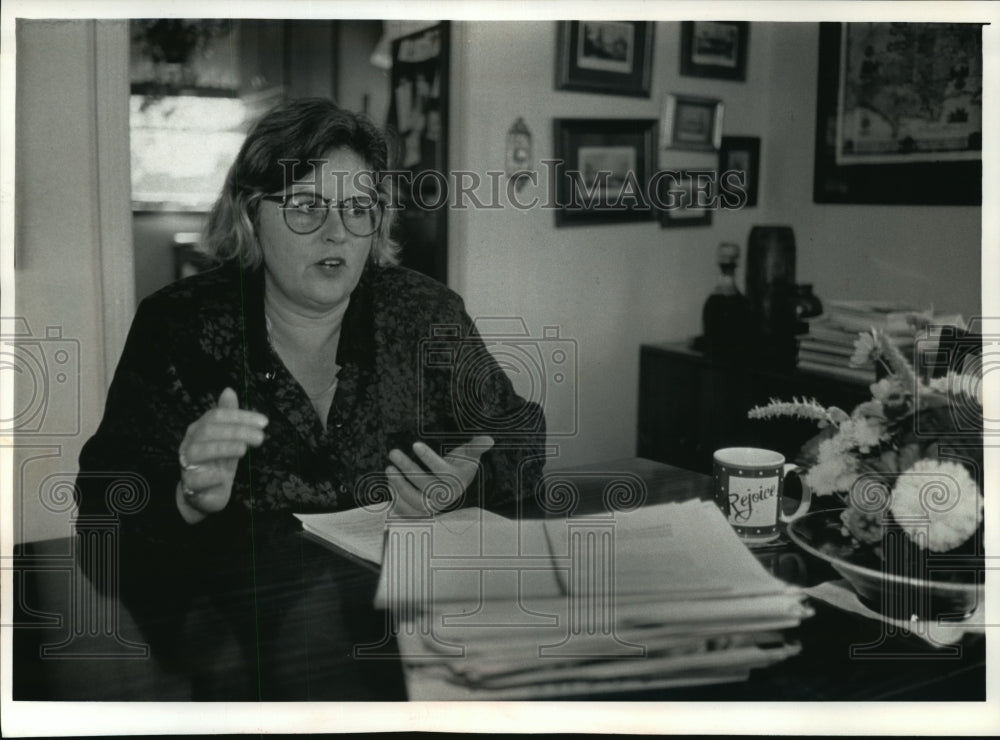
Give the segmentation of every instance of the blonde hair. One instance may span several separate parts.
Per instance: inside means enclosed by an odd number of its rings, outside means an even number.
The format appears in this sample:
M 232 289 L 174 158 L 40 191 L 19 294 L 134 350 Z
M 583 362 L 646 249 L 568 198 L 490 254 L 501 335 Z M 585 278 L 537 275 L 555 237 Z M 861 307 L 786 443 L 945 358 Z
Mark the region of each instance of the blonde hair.
M 375 233 L 371 257 L 377 265 L 398 264 L 399 246 L 391 238 L 395 215 L 392 187 L 394 178 L 377 176 L 390 169 L 390 143 L 387 135 L 365 116 L 339 107 L 333 101 L 323 98 L 301 98 L 280 103 L 262 116 L 252 127 L 227 175 L 223 188 L 209 215 L 204 234 L 204 243 L 210 254 L 220 261 L 239 259 L 243 265 L 256 269 L 263 261 L 262 251 L 256 236 L 255 224 L 261 196 L 284 189 L 286 172 L 281 160 L 303 162 L 320 159 L 332 149 L 347 149 L 359 155 L 376 176 L 378 196 L 383 205 L 383 217 L 379 230 Z

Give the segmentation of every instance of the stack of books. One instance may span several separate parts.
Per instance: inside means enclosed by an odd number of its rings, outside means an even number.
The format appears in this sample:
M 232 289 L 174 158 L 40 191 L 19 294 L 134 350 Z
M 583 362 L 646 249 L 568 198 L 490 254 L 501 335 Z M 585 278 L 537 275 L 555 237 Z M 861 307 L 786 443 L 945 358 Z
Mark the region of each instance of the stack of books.
M 787 634 L 811 613 L 802 590 L 778 580 L 746 549 L 713 502 L 691 501 L 643 507 L 632 512 L 531 520 L 510 520 L 479 509 L 463 509 L 426 520 L 388 521 L 376 605 L 386 610 L 404 670 L 410 700 L 550 699 L 593 696 L 746 680 L 753 669 L 765 667 L 799 653 L 799 647 Z M 385 656 L 386 645 L 359 648 L 358 655 Z
M 856 367 L 851 366 L 850 362 L 859 333 L 877 329 L 889 336 L 906 356 L 912 356 L 918 331 L 929 322 L 940 324 L 960 323 L 960 317 L 935 317 L 932 311 L 920 310 L 904 304 L 885 301 L 836 300 L 826 302 L 825 313 L 808 321 L 809 332 L 799 337 L 798 364 L 800 368 L 822 372 L 864 382 L 875 382 L 875 371 L 871 363 Z

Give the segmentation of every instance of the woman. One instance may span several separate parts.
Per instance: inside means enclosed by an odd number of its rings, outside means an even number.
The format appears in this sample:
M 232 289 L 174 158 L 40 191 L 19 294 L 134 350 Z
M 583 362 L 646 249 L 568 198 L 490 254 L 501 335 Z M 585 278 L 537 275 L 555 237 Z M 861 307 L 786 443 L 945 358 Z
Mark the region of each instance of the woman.
M 230 529 L 242 533 L 256 518 L 277 512 L 347 509 L 386 491 L 397 514 L 420 515 L 460 503 L 508 509 L 534 489 L 543 465 L 544 419 L 538 406 L 519 398 L 473 328 L 459 297 L 441 284 L 397 266 L 392 239 L 391 179 L 377 176 L 390 168 L 387 140 L 370 121 L 322 99 L 302 99 L 278 105 L 252 128 L 233 165 L 207 225 L 207 246 L 222 263 L 218 269 L 172 284 L 140 303 L 110 390 L 102 424 L 81 452 L 78 497 L 82 515 L 101 513 L 116 494 L 128 493 L 134 500 L 116 504 L 124 534 L 170 544 Z M 464 377 L 475 377 L 478 388 L 464 387 Z M 430 346 L 436 354 L 433 363 L 424 355 Z

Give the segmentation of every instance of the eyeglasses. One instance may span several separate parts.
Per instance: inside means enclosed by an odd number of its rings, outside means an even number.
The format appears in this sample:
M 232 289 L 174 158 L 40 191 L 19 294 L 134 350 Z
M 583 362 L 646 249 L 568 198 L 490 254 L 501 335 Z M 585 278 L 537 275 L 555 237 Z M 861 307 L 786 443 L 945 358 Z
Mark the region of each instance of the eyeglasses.
M 322 198 L 314 193 L 304 192 L 287 195 L 273 195 L 263 196 L 262 200 L 280 203 L 286 226 L 293 232 L 300 235 L 312 234 L 323 226 L 331 209 L 336 209 L 345 229 L 354 236 L 365 237 L 374 234 L 380 227 L 383 214 L 382 205 L 379 201 L 366 197 L 352 197 L 340 202 Z

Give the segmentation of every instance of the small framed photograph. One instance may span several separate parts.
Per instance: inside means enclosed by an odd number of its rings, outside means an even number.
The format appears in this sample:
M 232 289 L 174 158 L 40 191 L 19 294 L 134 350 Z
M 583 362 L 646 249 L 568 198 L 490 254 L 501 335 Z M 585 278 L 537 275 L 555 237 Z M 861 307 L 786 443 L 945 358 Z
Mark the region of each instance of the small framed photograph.
M 662 147 L 667 148 L 712 151 L 719 149 L 722 136 L 723 104 L 721 100 L 682 95 L 668 94 L 665 102 L 662 123 Z
M 753 137 L 731 136 L 722 138 L 719 153 L 719 181 L 722 182 L 724 177 L 729 184 L 739 183 L 747 196 L 744 206 L 757 206 L 759 186 L 760 158 L 760 137 Z
M 557 227 L 565 226 L 650 220 L 653 214 L 648 193 L 648 185 L 654 169 L 656 146 L 655 140 L 657 123 L 655 119 L 628 120 L 616 119 L 554 119 L 554 151 L 558 166 L 554 181 L 555 218 Z
M 661 227 L 709 226 L 712 222 L 712 212 L 716 201 L 715 180 L 712 172 L 679 170 L 659 172 L 655 179 L 657 190 L 656 202 L 659 207 L 659 218 Z
M 749 38 L 749 23 L 744 21 L 691 21 L 682 23 L 681 30 L 681 56 L 680 75 L 743 81 L 746 79 L 747 53 Z
M 564 21 L 557 24 L 557 42 L 556 89 L 642 97 L 649 97 L 652 68 L 654 26 L 653 22 L 595 21 Z

